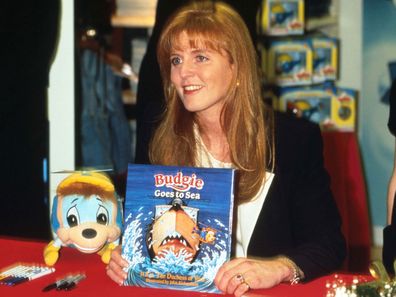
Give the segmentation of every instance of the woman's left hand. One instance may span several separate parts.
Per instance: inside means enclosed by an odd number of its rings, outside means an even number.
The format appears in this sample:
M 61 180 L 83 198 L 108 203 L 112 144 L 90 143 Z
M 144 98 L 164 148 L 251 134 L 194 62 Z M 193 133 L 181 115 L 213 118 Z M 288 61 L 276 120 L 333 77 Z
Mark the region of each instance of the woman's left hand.
M 283 262 L 276 259 L 260 260 L 244 258 L 236 258 L 224 264 L 219 270 L 214 281 L 218 289 L 228 294 L 233 294 L 238 297 L 246 293 L 249 289 L 270 288 L 282 282 L 290 279 L 292 273 L 287 265 Z

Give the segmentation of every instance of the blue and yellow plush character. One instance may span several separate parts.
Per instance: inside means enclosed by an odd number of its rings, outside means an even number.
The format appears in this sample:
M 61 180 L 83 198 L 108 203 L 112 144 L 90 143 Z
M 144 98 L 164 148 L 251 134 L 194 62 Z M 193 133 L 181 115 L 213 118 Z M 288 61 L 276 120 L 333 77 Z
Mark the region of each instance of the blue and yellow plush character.
M 47 245 L 44 250 L 44 260 L 47 265 L 54 265 L 58 259 L 61 246 L 70 246 L 75 248 L 84 253 L 93 253 L 97 252 L 101 256 L 103 263 L 109 263 L 111 251 L 118 245 L 122 227 L 122 208 L 113 184 L 106 174 L 95 172 L 87 172 L 74 173 L 65 178 L 58 186 L 56 196 L 53 202 L 51 217 L 51 222 L 54 234 L 54 240 Z

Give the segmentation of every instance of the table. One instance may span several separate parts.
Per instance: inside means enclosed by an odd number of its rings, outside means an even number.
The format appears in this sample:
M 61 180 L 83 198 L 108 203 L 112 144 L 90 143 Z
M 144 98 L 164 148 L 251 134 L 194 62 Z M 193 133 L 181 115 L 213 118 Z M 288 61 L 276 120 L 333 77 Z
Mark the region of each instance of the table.
M 53 273 L 26 283 L 21 284 L 11 287 L 0 285 L 0 296 L 14 297 L 17 296 L 45 296 L 49 297 L 56 296 L 88 297 L 92 296 L 99 297 L 105 297 L 112 296 L 116 297 L 125 296 L 164 297 L 168 296 L 177 297 L 185 296 L 200 297 L 232 296 L 230 295 L 225 295 L 179 291 L 120 286 L 111 280 L 105 273 L 105 266 L 98 255 L 94 254 L 83 254 L 72 248 L 63 247 L 60 252 L 60 257 L 55 266 L 56 271 Z M 17 262 L 44 264 L 42 255 L 46 242 L 34 241 L 23 239 L 0 237 L 0 269 L 11 265 Z M 246 295 L 249 297 L 286 297 L 291 296 L 296 297 L 325 296 L 327 291 L 325 283 L 334 280 L 335 275 L 329 275 L 305 284 L 292 285 L 286 284 L 281 284 L 276 287 L 271 289 L 252 290 Z M 42 288 L 60 278 L 70 273 L 77 273 L 84 272 L 87 278 L 78 284 L 77 288 L 72 291 L 57 291 L 41 292 Z M 346 279 L 351 279 L 353 275 L 339 275 Z
M 370 261 L 371 235 L 371 229 L 369 219 L 366 185 L 363 170 L 360 151 L 356 133 L 354 132 L 345 132 L 328 131 L 322 132 L 324 147 L 324 156 L 325 166 L 329 173 L 331 178 L 331 186 L 342 220 L 342 230 L 347 242 L 348 253 L 344 268 L 351 272 L 366 272 Z

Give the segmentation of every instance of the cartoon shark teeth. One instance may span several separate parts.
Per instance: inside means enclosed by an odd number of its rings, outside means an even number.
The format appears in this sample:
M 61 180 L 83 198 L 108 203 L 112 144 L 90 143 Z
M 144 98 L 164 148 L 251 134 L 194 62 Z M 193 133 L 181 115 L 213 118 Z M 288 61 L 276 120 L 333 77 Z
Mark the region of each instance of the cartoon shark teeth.
M 173 232 L 167 236 L 161 243 L 161 246 L 165 245 L 170 242 L 172 242 L 176 240 L 186 247 L 190 247 L 190 245 L 186 239 L 180 234 L 177 232 Z

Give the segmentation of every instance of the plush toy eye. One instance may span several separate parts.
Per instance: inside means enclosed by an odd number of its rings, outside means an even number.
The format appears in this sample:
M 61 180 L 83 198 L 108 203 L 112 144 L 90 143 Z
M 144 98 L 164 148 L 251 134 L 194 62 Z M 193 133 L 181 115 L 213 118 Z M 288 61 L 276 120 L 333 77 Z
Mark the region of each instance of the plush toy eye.
M 107 225 L 108 221 L 108 213 L 107 209 L 102 206 L 100 206 L 98 210 L 96 220 L 97 218 L 97 223 L 104 225 Z
M 67 221 L 70 227 L 73 227 L 78 225 L 79 223 L 79 216 L 78 211 L 76 207 L 73 207 L 69 209 L 67 213 Z

